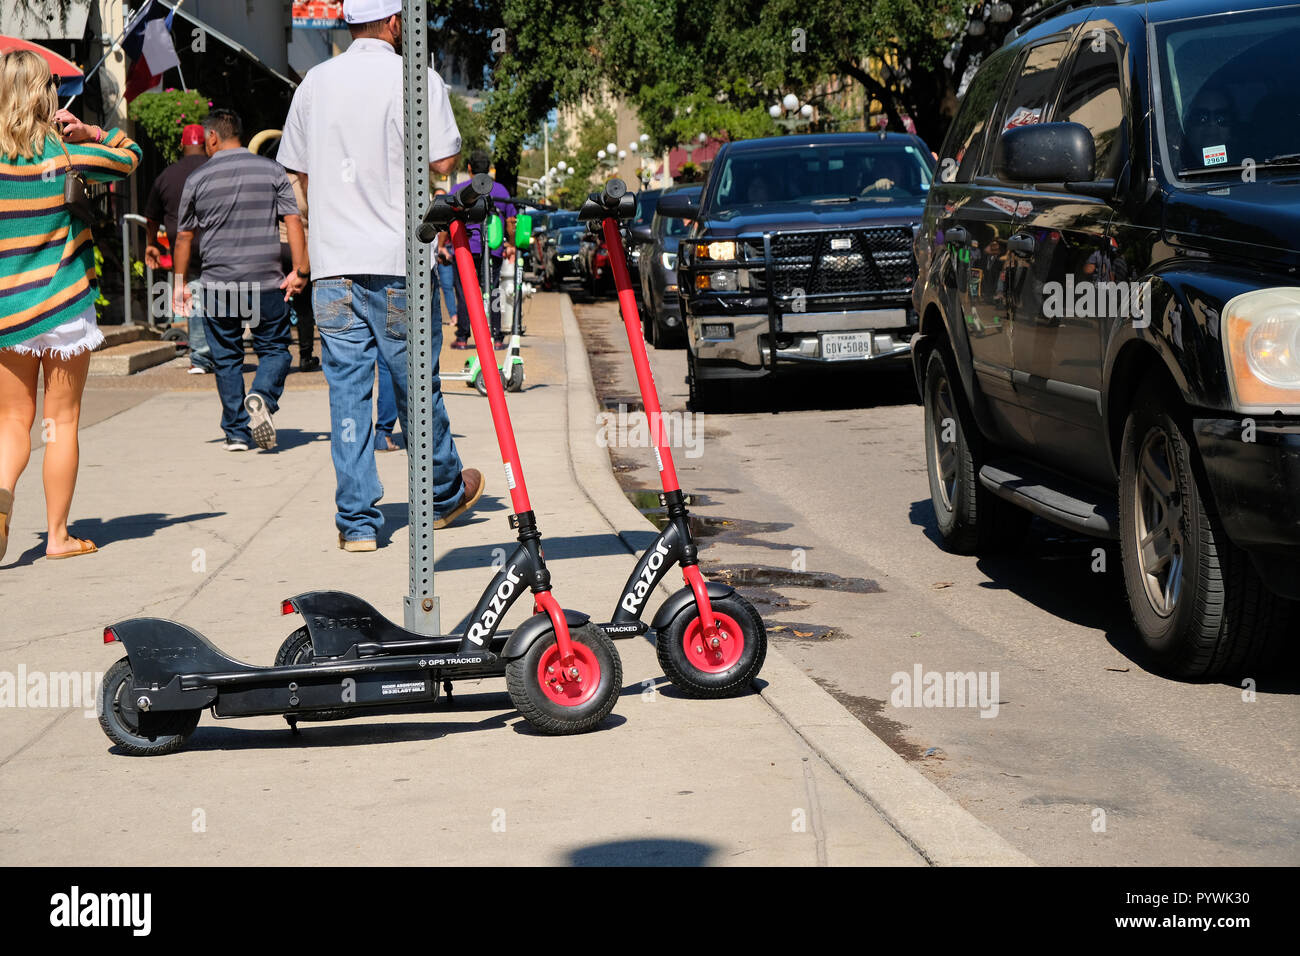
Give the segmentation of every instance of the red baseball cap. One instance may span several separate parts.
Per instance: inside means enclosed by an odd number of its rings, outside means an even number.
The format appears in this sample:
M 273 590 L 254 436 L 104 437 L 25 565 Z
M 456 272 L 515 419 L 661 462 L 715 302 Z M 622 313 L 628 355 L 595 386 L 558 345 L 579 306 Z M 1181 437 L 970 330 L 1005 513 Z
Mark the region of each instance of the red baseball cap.
M 203 145 L 205 141 L 205 130 L 203 126 L 198 124 L 189 124 L 184 127 L 182 133 L 182 146 Z

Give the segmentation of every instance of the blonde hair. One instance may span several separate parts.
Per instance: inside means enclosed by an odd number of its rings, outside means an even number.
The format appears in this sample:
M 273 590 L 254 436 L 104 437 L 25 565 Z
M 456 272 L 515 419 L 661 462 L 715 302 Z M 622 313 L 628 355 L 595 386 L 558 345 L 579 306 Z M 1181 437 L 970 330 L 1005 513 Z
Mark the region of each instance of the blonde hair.
M 53 84 L 49 66 L 43 58 L 31 51 L 17 50 L 0 56 L 0 157 L 30 159 L 43 153 L 47 139 L 58 135 L 54 125 L 54 117 L 58 107 L 57 89 Z

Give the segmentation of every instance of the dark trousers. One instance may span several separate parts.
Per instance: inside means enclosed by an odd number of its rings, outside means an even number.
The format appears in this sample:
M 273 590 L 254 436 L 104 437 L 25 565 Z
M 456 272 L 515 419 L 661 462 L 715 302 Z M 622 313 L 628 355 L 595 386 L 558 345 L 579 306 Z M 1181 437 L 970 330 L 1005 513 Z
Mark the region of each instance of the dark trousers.
M 492 338 L 496 340 L 502 339 L 500 305 L 501 296 L 498 294 L 503 258 L 498 256 L 490 256 L 490 280 L 489 301 L 490 305 L 489 320 Z M 468 339 L 471 334 L 469 314 L 465 305 L 465 295 L 460 279 L 459 272 L 456 273 L 455 290 L 457 305 L 457 339 Z
M 290 302 L 290 309 L 296 321 L 296 333 L 299 350 L 300 365 L 303 360 L 313 357 L 314 351 L 315 325 L 310 283 L 303 291 L 293 296 Z M 290 246 L 286 243 L 281 243 L 281 265 L 286 275 L 290 275 L 294 270 Z
M 258 365 L 251 389 L 264 397 L 269 412 L 276 412 L 291 362 L 289 309 L 281 290 L 272 287 L 268 292 L 240 294 L 240 311 L 221 309 L 219 315 L 205 315 L 207 332 L 217 387 L 223 408 L 221 426 L 228 441 L 254 444 L 248 415 L 244 407 L 245 392 L 243 374 L 243 328 L 251 325 L 254 350 L 258 358 Z M 253 307 L 253 297 L 257 299 L 257 311 Z

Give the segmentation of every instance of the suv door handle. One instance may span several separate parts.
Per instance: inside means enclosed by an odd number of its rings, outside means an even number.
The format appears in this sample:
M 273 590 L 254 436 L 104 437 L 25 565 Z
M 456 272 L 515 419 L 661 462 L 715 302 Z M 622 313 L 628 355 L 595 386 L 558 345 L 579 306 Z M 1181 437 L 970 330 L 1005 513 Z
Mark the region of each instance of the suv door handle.
M 1036 247 L 1036 241 L 1034 237 L 1027 233 L 1017 233 L 1009 238 L 1008 242 L 1008 246 L 1011 252 L 1017 256 L 1023 258 L 1028 258 L 1032 256 Z
M 969 231 L 963 227 L 957 226 L 953 226 L 944 230 L 944 239 L 945 243 L 955 242 L 965 246 L 969 241 Z

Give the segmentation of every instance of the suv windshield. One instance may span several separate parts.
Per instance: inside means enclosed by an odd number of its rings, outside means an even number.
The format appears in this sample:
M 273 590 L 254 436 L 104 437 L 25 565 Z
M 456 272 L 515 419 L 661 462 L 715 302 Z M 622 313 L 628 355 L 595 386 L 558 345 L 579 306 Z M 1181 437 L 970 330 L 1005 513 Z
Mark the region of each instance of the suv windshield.
M 929 158 L 914 146 L 894 143 L 850 143 L 792 149 L 780 147 L 738 150 L 726 158 L 720 170 L 715 168 L 709 176 L 716 181 L 711 200 L 711 211 L 723 214 L 745 208 L 776 203 L 824 204 L 855 202 L 886 203 L 912 203 L 924 200 L 931 181 Z
M 1244 170 L 1293 170 L 1300 166 L 1300 89 L 1295 82 L 1294 63 L 1300 44 L 1300 7 L 1176 21 L 1155 26 L 1159 71 L 1162 146 L 1167 168 L 1175 171 L 1178 178 L 1194 181 L 1224 177 L 1240 178 Z

